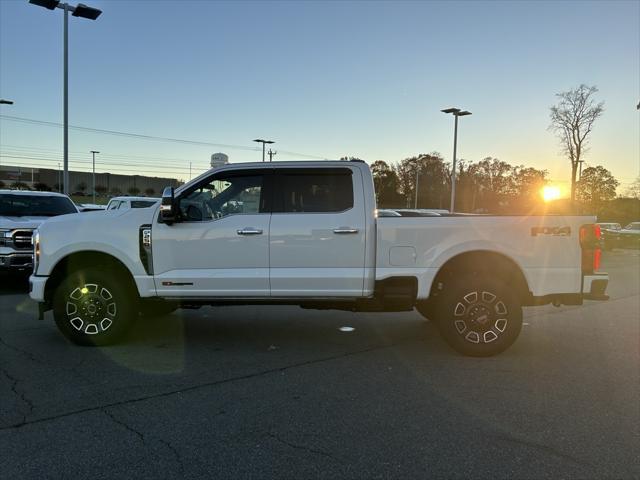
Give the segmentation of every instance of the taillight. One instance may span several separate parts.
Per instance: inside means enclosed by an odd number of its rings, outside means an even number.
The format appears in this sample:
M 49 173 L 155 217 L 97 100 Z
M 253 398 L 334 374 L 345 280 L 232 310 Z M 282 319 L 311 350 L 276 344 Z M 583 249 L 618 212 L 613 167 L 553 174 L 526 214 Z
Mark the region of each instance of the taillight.
M 599 247 L 594 250 L 593 261 L 593 270 L 595 271 L 599 270 L 601 261 L 601 250 Z
M 580 227 L 579 235 L 582 252 L 582 272 L 588 274 L 592 273 L 600 268 L 601 258 L 601 230 L 599 225 L 595 224 L 588 224 Z

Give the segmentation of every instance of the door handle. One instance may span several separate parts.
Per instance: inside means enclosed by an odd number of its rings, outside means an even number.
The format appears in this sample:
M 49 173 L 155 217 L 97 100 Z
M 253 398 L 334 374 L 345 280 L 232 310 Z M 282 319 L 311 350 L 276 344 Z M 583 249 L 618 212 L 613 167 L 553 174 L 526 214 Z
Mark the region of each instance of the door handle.
M 245 228 L 237 230 L 237 234 L 240 235 L 259 235 L 263 233 L 263 231 L 264 230 L 255 228 L 249 227 L 245 227 Z
M 333 230 L 334 234 L 354 234 L 358 233 L 358 229 L 353 228 L 349 227 L 341 227 Z

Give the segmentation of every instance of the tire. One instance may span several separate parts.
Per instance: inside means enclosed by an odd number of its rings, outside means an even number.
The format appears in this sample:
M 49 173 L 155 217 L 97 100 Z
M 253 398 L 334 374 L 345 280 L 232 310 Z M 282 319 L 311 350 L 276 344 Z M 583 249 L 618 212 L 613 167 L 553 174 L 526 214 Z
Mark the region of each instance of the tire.
M 445 289 L 438 303 L 436 323 L 445 341 L 455 350 L 464 355 L 478 357 L 485 357 L 499 354 L 511 346 L 519 336 L 522 326 L 522 306 L 515 293 L 505 282 L 489 277 L 481 277 L 466 275 L 449 284 Z
M 86 269 L 73 272 L 66 277 L 56 290 L 54 296 L 53 311 L 56 324 L 61 333 L 70 340 L 78 345 L 99 346 L 116 343 L 130 327 L 137 313 L 137 300 L 132 292 L 127 290 L 128 284 L 113 274 L 95 269 Z
M 433 321 L 433 320 L 436 315 L 436 310 L 434 307 L 433 302 L 429 301 L 420 301 L 416 303 L 415 308 L 425 320 L 429 321 Z
M 139 312 L 142 317 L 146 318 L 159 317 L 171 314 L 180 307 L 178 303 L 164 300 L 144 300 L 140 302 Z

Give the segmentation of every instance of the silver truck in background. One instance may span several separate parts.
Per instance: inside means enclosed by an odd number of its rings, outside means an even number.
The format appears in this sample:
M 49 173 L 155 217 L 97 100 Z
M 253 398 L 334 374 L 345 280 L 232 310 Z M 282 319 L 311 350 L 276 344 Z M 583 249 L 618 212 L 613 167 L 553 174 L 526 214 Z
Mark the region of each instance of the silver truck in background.
M 59 193 L 15 190 L 4 190 L 0 191 L 0 271 L 31 272 L 33 265 L 33 253 L 32 236 L 35 229 L 48 219 L 55 216 L 78 213 L 78 209 L 68 196 Z

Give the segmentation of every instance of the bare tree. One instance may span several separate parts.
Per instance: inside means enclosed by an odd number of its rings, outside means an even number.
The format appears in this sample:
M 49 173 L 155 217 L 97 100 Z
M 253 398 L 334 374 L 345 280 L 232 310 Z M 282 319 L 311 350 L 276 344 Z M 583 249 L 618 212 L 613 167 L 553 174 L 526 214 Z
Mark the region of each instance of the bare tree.
M 625 190 L 625 195 L 632 198 L 635 198 L 640 200 L 640 176 L 636 178 L 636 180 Z
M 602 115 L 604 108 L 604 102 L 596 103 L 593 97 L 598 91 L 597 87 L 581 84 L 578 88 L 556 94 L 559 99 L 558 104 L 552 106 L 550 114 L 551 122 L 550 129 L 555 132 L 560 140 L 563 150 L 571 162 L 571 201 L 574 202 L 575 198 L 577 172 L 582 158 L 588 149 L 588 136 L 592 130 L 595 120 Z

